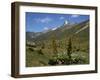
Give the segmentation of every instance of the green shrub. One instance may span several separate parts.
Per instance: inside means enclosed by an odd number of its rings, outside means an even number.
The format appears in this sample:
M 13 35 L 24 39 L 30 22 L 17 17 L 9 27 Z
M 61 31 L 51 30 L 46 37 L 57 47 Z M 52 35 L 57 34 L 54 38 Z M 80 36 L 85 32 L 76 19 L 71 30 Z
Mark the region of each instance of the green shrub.
M 37 53 L 43 55 L 42 49 L 38 49 L 40 50 L 37 50 Z
M 27 48 L 31 51 L 34 51 L 34 49 L 30 47 L 31 48 Z
M 67 55 L 68 54 L 61 54 L 63 53 L 53 56 L 53 58 L 49 60 L 48 64 L 53 65 L 62 65 L 60 64 L 65 65 L 67 64 L 68 66 L 70 64 L 70 60 Z
M 54 59 L 50 59 L 48 63 L 50 65 L 56 65 L 57 63 L 58 62 Z

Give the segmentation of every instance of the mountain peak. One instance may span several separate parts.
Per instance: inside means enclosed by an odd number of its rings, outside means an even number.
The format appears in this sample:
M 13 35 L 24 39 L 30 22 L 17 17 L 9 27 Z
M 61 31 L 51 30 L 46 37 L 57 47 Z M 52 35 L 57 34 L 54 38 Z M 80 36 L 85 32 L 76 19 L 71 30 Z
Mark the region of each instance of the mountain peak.
M 70 23 L 66 20 L 64 23 L 65 25 Z

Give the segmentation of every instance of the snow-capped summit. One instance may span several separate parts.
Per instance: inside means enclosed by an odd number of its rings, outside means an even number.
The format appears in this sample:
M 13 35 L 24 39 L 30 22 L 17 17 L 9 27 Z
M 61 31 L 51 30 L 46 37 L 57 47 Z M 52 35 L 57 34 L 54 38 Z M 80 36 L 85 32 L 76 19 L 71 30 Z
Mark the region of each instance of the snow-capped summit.
M 65 23 L 66 24 L 70 23 L 66 20 Z
M 63 24 L 63 26 L 68 25 L 69 24 L 68 20 L 65 20 Z

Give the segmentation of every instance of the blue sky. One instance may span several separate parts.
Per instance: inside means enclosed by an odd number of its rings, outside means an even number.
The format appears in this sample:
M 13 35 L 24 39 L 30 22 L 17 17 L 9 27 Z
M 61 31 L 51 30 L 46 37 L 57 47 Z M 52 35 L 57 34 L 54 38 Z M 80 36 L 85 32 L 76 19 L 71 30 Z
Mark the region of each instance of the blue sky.
M 40 13 L 26 12 L 26 32 L 40 32 L 50 29 L 54 29 L 60 26 L 66 21 L 66 24 L 73 23 L 79 23 L 86 20 L 89 20 L 89 15 L 85 15 L 73 14 L 59 14 L 45 13 Z

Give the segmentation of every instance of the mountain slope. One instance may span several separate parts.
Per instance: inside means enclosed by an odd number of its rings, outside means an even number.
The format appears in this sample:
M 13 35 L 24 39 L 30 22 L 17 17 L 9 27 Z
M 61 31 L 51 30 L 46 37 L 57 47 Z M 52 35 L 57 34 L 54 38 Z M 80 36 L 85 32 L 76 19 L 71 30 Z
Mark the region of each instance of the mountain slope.
M 26 35 L 26 39 L 28 40 L 30 40 L 33 41 L 31 40 L 35 41 L 39 41 L 50 40 L 52 36 L 55 36 L 57 40 L 64 39 L 62 38 L 73 36 L 71 35 L 77 36 L 83 39 L 86 39 L 84 38 L 88 39 L 89 35 L 89 20 L 82 22 L 78 24 L 68 25 L 70 24 L 63 25 L 60 27 L 54 30 L 50 30 L 44 33 L 42 32 L 35 33 L 33 32 L 27 32 Z

